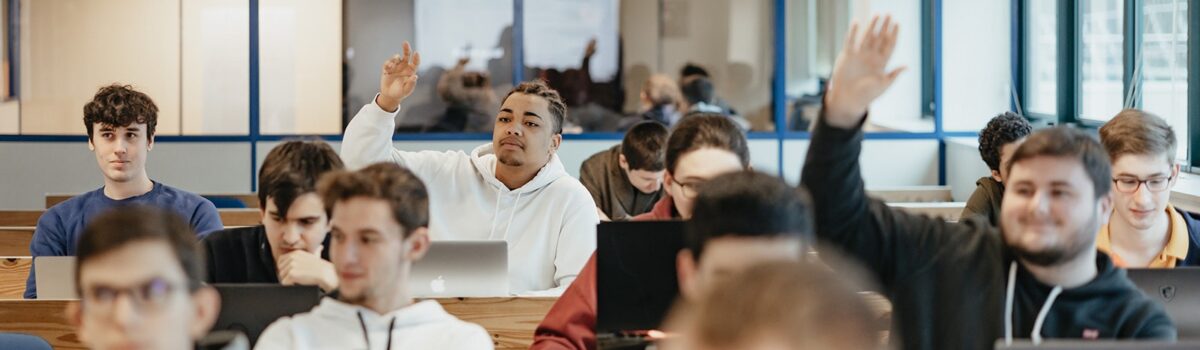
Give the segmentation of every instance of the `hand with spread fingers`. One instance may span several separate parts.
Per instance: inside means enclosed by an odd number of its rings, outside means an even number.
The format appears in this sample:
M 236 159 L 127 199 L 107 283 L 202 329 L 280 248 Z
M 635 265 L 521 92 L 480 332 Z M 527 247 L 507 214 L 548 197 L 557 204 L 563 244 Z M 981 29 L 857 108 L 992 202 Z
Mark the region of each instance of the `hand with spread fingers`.
M 278 273 L 281 284 L 286 285 L 312 285 L 320 287 L 324 292 L 330 292 L 336 289 L 339 283 L 336 270 L 332 263 L 321 258 L 319 249 L 315 254 L 302 250 L 297 250 L 282 255 L 277 260 Z
M 905 68 L 901 67 L 886 72 L 886 66 L 895 48 L 899 29 L 889 16 L 882 18 L 875 16 L 865 32 L 859 37 L 859 23 L 852 24 L 847 34 L 843 48 L 836 62 L 826 95 L 824 117 L 827 124 L 836 128 L 850 129 L 859 126 L 866 114 L 870 104 L 887 90 Z
M 418 78 L 417 73 L 420 63 L 420 54 L 412 50 L 411 45 L 405 41 L 402 46 L 402 55 L 395 55 L 383 64 L 380 82 L 380 93 L 375 102 L 385 111 L 394 112 L 399 108 L 400 103 L 414 91 Z

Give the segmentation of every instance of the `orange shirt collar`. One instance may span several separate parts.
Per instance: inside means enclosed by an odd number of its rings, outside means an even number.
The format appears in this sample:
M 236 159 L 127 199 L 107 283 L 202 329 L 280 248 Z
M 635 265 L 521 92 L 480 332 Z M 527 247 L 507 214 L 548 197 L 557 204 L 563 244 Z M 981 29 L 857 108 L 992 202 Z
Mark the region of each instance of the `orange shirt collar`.
M 1168 204 L 1166 209 L 1169 216 L 1169 239 L 1159 256 L 1150 263 L 1150 268 L 1172 268 L 1176 266 L 1177 262 L 1186 258 L 1189 247 L 1189 235 L 1186 221 L 1172 205 Z M 1126 268 L 1128 264 L 1111 250 L 1111 240 L 1109 228 L 1107 224 L 1101 227 L 1096 239 L 1097 249 L 1109 255 L 1116 266 Z

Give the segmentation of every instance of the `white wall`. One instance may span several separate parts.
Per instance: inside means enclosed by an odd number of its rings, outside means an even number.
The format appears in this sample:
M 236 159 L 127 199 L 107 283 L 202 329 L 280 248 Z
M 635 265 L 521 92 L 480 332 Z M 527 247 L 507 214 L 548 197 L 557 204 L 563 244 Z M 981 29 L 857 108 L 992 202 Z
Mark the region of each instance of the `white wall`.
M 946 184 L 951 186 L 952 196 L 955 201 L 966 201 L 977 187 L 975 183 L 979 178 L 990 175 L 990 170 L 983 161 L 978 150 L 978 140 L 974 138 L 951 138 L 946 140 Z
M 864 140 L 863 149 L 860 159 L 864 181 L 867 187 L 880 187 L 930 185 L 937 185 L 937 156 L 938 142 L 934 140 L 869 140 Z M 802 167 L 808 151 L 809 140 L 785 140 L 783 163 L 785 180 L 795 185 L 799 182 Z

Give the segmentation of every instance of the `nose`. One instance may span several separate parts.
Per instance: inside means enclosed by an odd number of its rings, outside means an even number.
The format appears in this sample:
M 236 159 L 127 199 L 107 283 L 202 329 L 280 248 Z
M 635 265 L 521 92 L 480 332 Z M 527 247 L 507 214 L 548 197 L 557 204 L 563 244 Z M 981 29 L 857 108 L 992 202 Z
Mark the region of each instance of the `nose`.
M 1026 209 L 1028 213 L 1040 216 L 1047 214 L 1049 211 L 1049 206 L 1050 200 L 1048 199 L 1046 191 L 1040 190 L 1033 195 L 1027 203 Z
M 129 145 L 127 141 L 123 139 L 119 138 L 118 139 L 115 143 L 114 153 L 123 154 L 127 153 L 128 147 Z
M 283 242 L 290 247 L 294 247 L 298 245 L 302 239 L 302 229 L 299 224 L 295 223 L 290 223 L 284 226 L 284 231 L 282 237 Z
M 331 240 L 330 259 L 337 265 L 344 265 L 348 266 L 357 263 L 358 253 L 359 248 L 357 243 L 353 242 L 353 239 L 348 238 L 343 240 Z
M 519 123 L 512 123 L 511 125 L 507 127 L 506 132 L 507 135 L 519 136 L 523 133 L 523 129 Z
M 1138 187 L 1134 191 L 1133 195 L 1135 203 L 1143 206 L 1152 204 L 1153 198 L 1153 194 L 1148 188 L 1148 184 L 1143 183 L 1139 183 Z
M 133 296 L 129 293 L 122 293 L 113 300 L 112 310 L 113 320 L 114 324 L 120 329 L 127 329 L 135 325 L 138 320 L 137 311 L 133 301 Z

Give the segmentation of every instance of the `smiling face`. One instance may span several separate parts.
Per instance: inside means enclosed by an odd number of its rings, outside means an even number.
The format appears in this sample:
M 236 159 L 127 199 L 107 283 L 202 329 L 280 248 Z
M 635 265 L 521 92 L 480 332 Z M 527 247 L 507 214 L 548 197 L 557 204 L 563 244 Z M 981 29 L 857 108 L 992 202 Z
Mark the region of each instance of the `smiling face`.
M 551 114 L 549 101 L 536 95 L 521 93 L 513 93 L 504 102 L 496 118 L 496 122 L 493 132 L 493 149 L 501 165 L 513 167 L 527 167 L 539 169 L 545 165 L 561 144 L 562 136 L 556 133 L 555 117 Z
M 1167 161 L 1168 156 L 1161 154 L 1125 154 L 1116 159 L 1113 165 L 1113 178 L 1115 182 L 1113 194 L 1115 215 L 1112 220 L 1122 220 L 1135 229 L 1146 230 L 1167 219 L 1166 215 L 1161 215 L 1166 209 L 1172 188 L 1180 168 Z M 1161 191 L 1154 191 L 1147 187 L 1156 187 L 1160 185 L 1166 185 Z M 1134 182 L 1137 189 L 1130 192 L 1124 191 Z M 1154 184 L 1144 183 L 1140 181 L 1146 181 Z
M 89 139 L 88 146 L 95 155 L 99 167 L 107 182 L 118 183 L 124 183 L 138 180 L 146 176 L 145 166 L 148 153 L 153 147 L 153 137 L 147 137 L 147 125 L 143 123 L 136 123 L 125 126 L 116 126 L 99 123 L 92 124 L 93 136 Z
M 1069 260 L 1090 249 L 1095 250 L 1094 238 L 1101 223 L 1106 221 L 1112 207 L 1112 199 L 1107 195 L 1097 198 L 1094 187 L 1087 172 L 1079 159 L 1070 157 L 1036 156 L 1012 164 L 1006 184 L 1001 213 L 1001 225 L 1005 243 L 1028 262 L 1042 266 L 1053 266 Z

